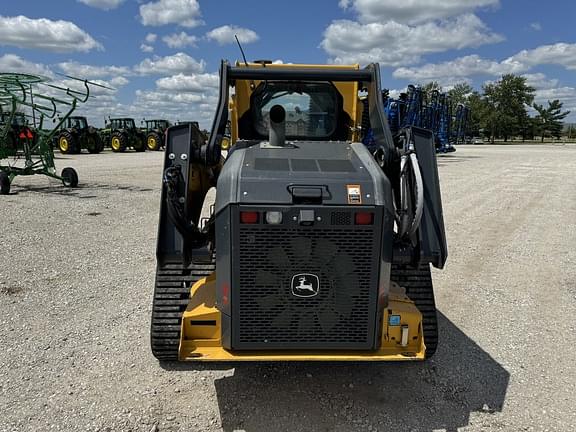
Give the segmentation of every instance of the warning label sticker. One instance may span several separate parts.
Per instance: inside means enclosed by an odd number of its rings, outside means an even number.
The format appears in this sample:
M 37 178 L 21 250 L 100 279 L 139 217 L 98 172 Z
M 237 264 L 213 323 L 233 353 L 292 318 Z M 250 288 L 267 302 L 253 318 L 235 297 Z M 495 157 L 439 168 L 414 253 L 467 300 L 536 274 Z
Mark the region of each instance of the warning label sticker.
M 360 185 L 347 185 L 347 189 L 348 203 L 351 204 L 362 204 L 362 200 L 361 189 Z

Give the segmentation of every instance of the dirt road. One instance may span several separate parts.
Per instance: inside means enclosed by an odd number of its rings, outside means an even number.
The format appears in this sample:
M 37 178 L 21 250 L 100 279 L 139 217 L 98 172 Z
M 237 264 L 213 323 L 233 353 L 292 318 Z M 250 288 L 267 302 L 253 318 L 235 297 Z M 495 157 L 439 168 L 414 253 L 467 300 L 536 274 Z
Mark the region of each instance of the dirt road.
M 150 354 L 148 335 L 154 271 L 162 153 L 84 155 L 59 157 L 58 168 L 70 165 L 79 169 L 81 189 L 68 190 L 43 178 L 17 179 L 11 196 L 0 196 L 0 431 L 438 431 L 567 431 L 576 429 L 576 180 L 576 146 L 530 146 L 467 146 L 439 159 L 450 256 L 445 271 L 434 271 L 440 326 L 440 346 L 434 359 L 426 363 L 394 364 L 309 364 L 171 365 L 164 370 Z

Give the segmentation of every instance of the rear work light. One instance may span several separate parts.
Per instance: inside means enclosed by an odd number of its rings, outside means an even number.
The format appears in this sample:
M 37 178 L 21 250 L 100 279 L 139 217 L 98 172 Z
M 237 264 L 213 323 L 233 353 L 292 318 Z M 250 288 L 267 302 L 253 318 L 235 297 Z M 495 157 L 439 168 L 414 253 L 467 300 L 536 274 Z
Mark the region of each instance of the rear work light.
M 282 222 L 282 212 L 278 211 L 267 211 L 265 217 L 266 215 L 266 223 L 269 224 L 281 224 Z
M 374 214 L 371 212 L 359 212 L 355 213 L 355 224 L 358 225 L 371 225 L 373 224 Z
M 254 211 L 241 211 L 240 214 L 240 219 L 241 223 L 246 224 L 254 224 L 258 223 L 259 217 L 259 216 L 258 212 Z

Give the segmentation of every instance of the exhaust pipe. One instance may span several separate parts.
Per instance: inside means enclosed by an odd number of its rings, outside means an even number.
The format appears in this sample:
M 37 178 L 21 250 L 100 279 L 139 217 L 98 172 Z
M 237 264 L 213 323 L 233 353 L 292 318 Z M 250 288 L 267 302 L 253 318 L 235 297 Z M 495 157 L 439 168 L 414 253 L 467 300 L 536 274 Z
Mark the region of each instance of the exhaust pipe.
M 274 147 L 285 147 L 285 132 L 286 128 L 285 121 L 286 113 L 284 108 L 280 105 L 275 105 L 270 109 L 269 116 L 269 146 Z

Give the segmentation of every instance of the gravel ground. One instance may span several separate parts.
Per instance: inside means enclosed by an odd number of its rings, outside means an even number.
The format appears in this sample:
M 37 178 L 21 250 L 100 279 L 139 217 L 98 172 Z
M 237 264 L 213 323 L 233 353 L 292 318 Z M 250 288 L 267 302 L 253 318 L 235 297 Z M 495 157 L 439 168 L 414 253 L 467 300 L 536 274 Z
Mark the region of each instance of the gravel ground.
M 11 196 L 0 196 L 0 431 L 439 431 L 568 431 L 576 429 L 576 354 L 573 348 L 576 341 L 576 146 L 468 146 L 439 160 L 450 255 L 445 271 L 434 271 L 441 339 L 436 357 L 427 363 L 379 364 L 306 363 L 220 364 L 173 364 L 161 367 L 150 353 L 148 335 L 153 281 L 162 153 L 59 156 L 57 165 L 77 167 L 82 187 L 71 190 L 42 177 L 16 179 Z

